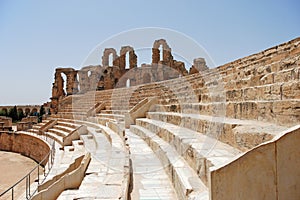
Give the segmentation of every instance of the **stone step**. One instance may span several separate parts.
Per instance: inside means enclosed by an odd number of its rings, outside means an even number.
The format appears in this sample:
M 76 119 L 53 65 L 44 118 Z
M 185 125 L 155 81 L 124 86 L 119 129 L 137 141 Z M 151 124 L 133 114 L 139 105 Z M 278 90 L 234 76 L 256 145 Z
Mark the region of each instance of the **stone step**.
M 160 137 L 166 142 L 176 149 L 177 153 L 185 159 L 198 175 L 201 179 L 207 186 L 210 173 L 209 168 L 213 166 L 219 166 L 231 159 L 242 152 L 231 146 L 221 142 L 216 139 L 207 136 L 189 129 L 181 127 L 171 124 L 144 118 L 146 119 L 137 119 L 137 126 L 133 126 L 133 129 L 141 133 L 148 130 Z
M 121 115 L 125 115 L 128 111 L 129 110 L 101 110 L 101 114 L 112 114 Z
M 59 135 L 55 134 L 57 133 L 49 132 L 45 132 L 46 135 L 50 138 L 54 140 L 62 146 L 63 146 L 63 137 Z
M 147 116 L 151 119 L 169 123 L 182 127 L 184 127 L 203 134 L 219 139 L 219 140 L 237 148 L 243 151 L 248 150 L 258 145 L 271 139 L 276 135 L 282 131 L 286 130 L 287 128 L 270 123 L 266 123 L 252 120 L 242 120 L 230 118 L 222 117 L 217 117 L 205 115 L 193 114 L 180 113 L 172 112 L 148 112 Z
M 116 120 L 124 120 L 124 115 L 114 114 L 109 114 L 101 113 L 96 115 L 98 116 L 96 117 L 104 118 L 108 118 Z
M 56 134 L 57 136 L 64 137 L 68 136 L 69 132 L 66 132 L 59 129 L 53 128 L 50 129 L 49 128 L 47 132 L 50 133 Z
M 126 131 L 126 137 L 128 137 L 128 143 L 130 147 L 130 155 L 132 163 L 132 187 L 133 189 L 130 195 L 131 199 L 178 199 L 175 191 L 169 178 L 164 169 L 164 167 L 158 158 L 152 150 L 143 139 L 127 130 Z
M 67 133 L 70 133 L 74 131 L 76 129 L 72 128 L 68 127 L 69 126 L 56 125 L 52 128 L 57 129 L 63 131 Z
M 107 126 L 105 125 L 109 122 L 116 121 L 115 119 L 102 117 L 96 117 L 97 121 L 97 123 L 102 125 L 105 126 Z
M 59 120 L 58 120 L 57 124 L 60 126 L 68 127 L 74 129 L 75 129 L 80 127 L 81 126 L 75 123 L 65 121 Z
M 203 195 L 207 198 L 202 199 L 208 199 L 208 189 L 205 185 L 200 179 L 196 173 L 180 155 L 176 151 L 173 147 L 166 142 L 150 131 L 145 129 L 139 129 L 138 126 L 132 125 L 130 131 L 131 132 L 137 135 L 143 139 L 157 156 L 161 162 L 163 168 L 168 175 L 175 190 L 179 199 L 192 199 L 197 198 L 197 196 Z M 151 169 L 149 165 L 148 168 Z
M 300 101 L 297 99 L 292 99 L 288 100 L 286 99 L 284 100 L 262 101 L 251 101 L 229 102 L 221 101 L 223 102 L 197 103 L 181 103 L 177 102 L 164 105 L 157 105 L 152 108 L 151 111 L 166 112 L 175 112 L 206 115 L 226 117 L 240 119 L 258 120 L 261 121 L 275 123 L 279 125 L 292 126 L 298 124 L 300 117 Z
M 129 158 L 125 148 L 124 143 L 119 136 L 107 127 L 95 124 L 92 126 L 88 126 L 89 133 L 92 137 L 88 135 L 80 136 L 83 140 L 86 151 L 91 152 L 92 158 L 83 180 L 78 190 L 67 190 L 62 193 L 58 199 L 79 199 L 83 198 L 92 199 L 127 199 L 126 192 L 129 186 L 128 183 L 129 171 Z M 85 125 L 93 124 L 89 122 Z

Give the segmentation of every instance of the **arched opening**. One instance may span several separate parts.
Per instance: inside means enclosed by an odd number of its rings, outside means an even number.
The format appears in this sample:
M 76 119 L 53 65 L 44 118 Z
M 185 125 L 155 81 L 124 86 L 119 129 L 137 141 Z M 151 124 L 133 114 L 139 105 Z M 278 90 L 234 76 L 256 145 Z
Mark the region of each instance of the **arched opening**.
M 78 91 L 78 92 L 82 91 L 80 89 L 80 77 L 78 73 L 77 72 L 76 78 L 78 85 L 77 83 Z
M 30 113 L 30 109 L 29 108 L 25 108 L 25 114 L 27 117 Z
M 67 88 L 67 77 L 65 73 L 61 73 L 61 76 L 63 80 L 63 88 L 64 94 L 67 94 L 67 90 L 66 92 Z
M 130 87 L 130 79 L 128 79 L 127 78 L 126 85 L 127 88 Z
M 162 43 L 159 47 L 159 49 L 160 55 L 159 53 L 160 57 L 160 61 L 164 60 L 163 59 L 163 47 Z
M 130 69 L 130 55 L 129 50 L 125 55 L 125 69 Z
M 18 108 L 18 110 L 17 111 L 19 120 L 23 120 L 21 119 L 25 117 L 24 112 L 22 108 Z
M 113 53 L 110 53 L 108 57 L 108 66 L 113 66 Z
M 31 112 L 31 115 L 37 115 L 37 109 L 35 108 L 33 108 Z
M 89 78 L 91 75 L 91 71 L 88 71 L 87 74 Z
M 104 77 L 102 76 L 100 76 L 97 87 L 97 90 L 104 90 Z
M 115 87 L 116 86 L 119 80 L 117 79 L 119 78 L 115 78 L 114 83 Z

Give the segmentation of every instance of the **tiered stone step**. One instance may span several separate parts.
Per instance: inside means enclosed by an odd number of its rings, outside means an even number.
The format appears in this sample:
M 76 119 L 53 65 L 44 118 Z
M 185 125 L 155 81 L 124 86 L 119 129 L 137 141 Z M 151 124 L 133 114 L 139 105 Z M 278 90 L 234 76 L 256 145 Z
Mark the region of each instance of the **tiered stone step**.
M 124 115 L 116 114 L 110 113 L 112 114 L 106 113 L 99 113 L 101 114 L 97 114 L 97 122 L 100 124 L 105 126 L 108 122 L 123 122 L 124 120 Z
M 280 126 L 271 123 L 267 123 L 251 120 L 242 120 L 230 118 L 222 117 L 215 117 L 206 115 L 192 114 L 181 113 L 171 112 L 148 112 L 147 116 L 155 122 L 159 121 L 173 124 L 178 126 L 187 128 L 192 130 L 215 138 L 239 149 L 243 151 L 248 150 L 262 143 L 272 139 L 276 135 L 281 132 L 288 128 Z
M 128 138 L 128 142 L 130 147 L 132 166 L 133 180 L 132 184 L 133 190 L 131 193 L 131 199 L 177 199 L 176 193 L 168 176 L 164 170 L 164 167 L 158 158 L 152 150 L 146 143 L 143 139 L 127 130 L 126 135 Z
M 157 135 L 150 131 L 141 127 L 135 125 L 131 127 L 130 131 L 141 137 L 148 145 L 153 151 L 161 161 L 162 167 L 168 175 L 171 182 L 174 188 L 179 199 L 195 199 L 193 198 L 202 199 L 208 199 L 208 189 L 205 185 L 200 179 L 197 174 L 188 164 L 176 151 L 172 146 L 157 136 Z M 150 166 L 145 167 L 146 169 Z
M 177 126 L 176 125 L 154 120 L 148 119 L 137 119 L 137 126 L 132 126 L 134 131 L 141 133 L 145 131 L 155 134 L 165 141 L 169 143 L 172 147 L 176 149 L 177 153 L 183 157 L 189 164 L 198 175 L 201 179 L 207 186 L 209 174 L 210 173 L 209 168 L 213 166 L 218 166 L 230 160 L 241 152 L 235 148 L 231 146 L 221 142 L 216 139 L 210 137 L 189 129 Z
M 129 111 L 127 110 L 101 110 L 101 113 L 99 114 L 109 114 L 120 115 L 124 115 Z
M 66 190 L 60 195 L 58 199 L 82 199 L 80 198 L 89 199 L 125 199 L 126 192 L 129 186 L 129 171 L 126 172 L 126 169 L 129 170 L 129 159 L 125 149 L 124 141 L 115 133 L 107 127 L 96 124 L 90 122 L 76 121 L 78 123 L 87 125 L 89 133 L 88 135 L 81 135 L 85 148 L 85 150 L 91 153 L 92 157 L 91 161 L 87 170 L 86 175 L 78 190 Z
M 219 102 L 203 103 L 172 103 L 165 105 L 157 105 L 153 107 L 151 111 L 165 112 L 174 112 L 207 115 L 226 117 L 240 119 L 246 119 L 263 121 L 268 122 L 275 123 L 280 125 L 291 126 L 295 125 L 300 119 L 300 101 L 297 99 L 286 99 L 284 100 L 260 101 L 243 101 L 227 102 L 223 101 Z

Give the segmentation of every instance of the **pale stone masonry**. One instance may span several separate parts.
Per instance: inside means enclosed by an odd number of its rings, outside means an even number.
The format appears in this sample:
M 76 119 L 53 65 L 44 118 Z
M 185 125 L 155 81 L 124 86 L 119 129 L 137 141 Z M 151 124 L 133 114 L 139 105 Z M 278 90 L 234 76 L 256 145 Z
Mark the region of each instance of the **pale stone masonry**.
M 268 194 L 268 198 L 296 199 L 300 197 L 298 193 L 300 186 L 299 179 L 286 179 L 282 177 L 296 177 L 300 174 L 296 166 L 299 158 L 291 160 L 286 160 L 289 156 L 288 151 L 278 148 L 274 151 L 274 144 L 280 144 L 282 139 L 293 146 L 287 147 L 298 153 L 299 149 L 294 141 L 298 141 L 297 127 L 300 123 L 300 86 L 300 37 L 288 42 L 247 57 L 243 58 L 213 69 L 208 69 L 203 59 L 195 59 L 189 75 L 174 79 L 117 89 L 92 92 L 72 96 L 72 102 L 68 99 L 61 104 L 56 117 L 87 120 L 102 124 L 109 127 L 130 141 L 135 141 L 134 137 L 140 137 L 149 145 L 162 164 L 171 184 L 175 188 L 177 199 L 264 199 L 264 195 Z M 152 55 L 152 65 L 161 62 L 170 66 L 172 58 L 170 48 L 163 40 L 157 40 L 154 45 Z M 144 182 L 135 178 L 131 183 L 133 197 L 141 192 L 139 188 Z M 144 113 L 143 103 L 149 97 L 157 97 L 158 101 L 151 106 L 147 105 L 148 113 Z M 165 54 L 162 61 L 158 61 L 160 52 L 155 47 L 162 43 Z M 275 161 L 279 155 L 284 159 L 290 170 Z M 125 126 L 131 130 L 126 135 L 122 134 L 127 117 L 130 123 Z M 131 156 L 133 169 L 138 165 Z M 136 145 L 128 143 L 133 152 Z M 140 177 L 133 171 L 133 177 Z M 232 187 L 240 183 L 241 187 Z M 86 116 L 87 112 L 95 114 Z M 254 162 L 253 157 L 259 160 Z M 231 183 L 231 178 L 236 183 Z M 291 172 L 292 174 L 281 174 Z
M 88 66 L 78 71 L 71 68 L 66 69 L 60 68 L 56 69 L 51 101 L 52 115 L 44 121 L 25 131 L 36 137 L 52 138 L 57 147 L 54 167 L 48 180 L 54 177 L 60 178 L 39 193 L 55 192 L 59 199 L 136 199 L 140 198 L 187 199 L 235 200 L 270 199 L 300 199 L 300 156 L 300 37 L 290 41 L 213 69 L 208 69 L 204 59 L 196 58 L 188 73 L 182 62 L 174 60 L 169 46 L 164 39 L 155 41 L 152 50 L 152 64 L 142 66 L 143 70 L 136 69 L 137 57 L 133 48 L 128 46 L 121 48 L 120 56 L 111 48 L 105 49 L 102 59 L 102 66 Z M 78 158 L 90 157 L 90 163 L 84 162 L 79 167 Z M 66 179 L 77 186 L 59 187 Z M 125 67 L 125 55 L 129 51 L 130 65 Z M 64 83 L 61 73 L 67 74 L 67 87 L 63 89 Z M 76 163 L 75 172 L 63 173 Z M 127 74 L 130 70 L 137 70 L 134 78 Z M 161 71 L 163 65 L 167 65 L 171 71 Z M 78 176 L 73 175 L 80 169 L 85 171 Z M 130 87 L 124 87 L 127 79 L 131 81 Z M 113 61 L 111 65 L 108 56 L 113 54 Z M 158 51 L 161 45 L 163 52 Z M 163 53 L 162 61 L 159 53 Z M 77 177 L 76 180 L 69 177 Z M 78 187 L 78 179 L 81 183 Z

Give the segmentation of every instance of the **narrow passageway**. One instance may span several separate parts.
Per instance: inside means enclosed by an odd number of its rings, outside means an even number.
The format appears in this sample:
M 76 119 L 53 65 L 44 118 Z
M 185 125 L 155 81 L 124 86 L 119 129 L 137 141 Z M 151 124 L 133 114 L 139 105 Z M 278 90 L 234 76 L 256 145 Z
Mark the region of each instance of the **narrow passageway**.
M 133 173 L 133 189 L 131 193 L 131 200 L 140 199 L 177 199 L 175 191 L 164 169 L 165 166 L 162 165 L 160 161 L 155 154 L 151 149 L 143 140 L 143 139 L 126 129 L 126 135 L 128 138 L 128 143 L 130 147 L 131 156 Z

